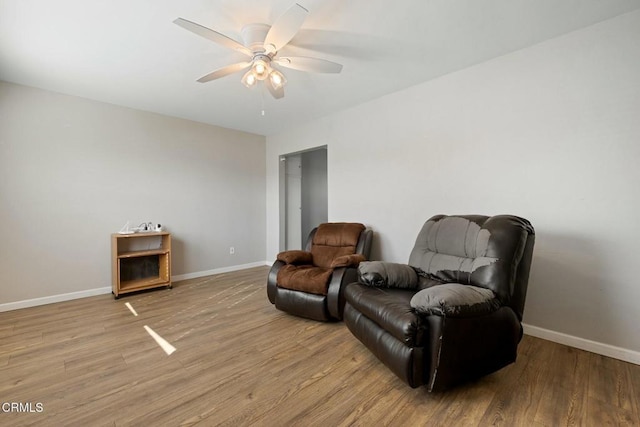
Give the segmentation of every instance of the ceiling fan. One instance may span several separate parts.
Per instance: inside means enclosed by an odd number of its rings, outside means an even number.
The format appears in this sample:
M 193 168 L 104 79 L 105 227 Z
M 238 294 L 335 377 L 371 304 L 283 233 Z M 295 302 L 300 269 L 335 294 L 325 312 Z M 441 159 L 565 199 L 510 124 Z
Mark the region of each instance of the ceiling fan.
M 303 71 L 325 73 L 339 73 L 342 69 L 342 65 L 331 61 L 309 57 L 287 57 L 279 56 L 278 52 L 292 40 L 299 30 L 308 14 L 308 10 L 296 3 L 277 19 L 273 26 L 262 24 L 249 24 L 244 26 L 241 31 L 243 44 L 219 32 L 182 18 L 177 18 L 174 23 L 198 35 L 224 46 L 242 53 L 249 57 L 248 61 L 236 63 L 216 70 L 196 80 L 202 83 L 217 79 L 249 68 L 240 81 L 247 87 L 253 87 L 260 81 L 264 81 L 269 91 L 275 99 L 281 99 L 284 95 L 284 86 L 287 81 L 282 72 L 275 68 L 275 64 L 287 68 Z

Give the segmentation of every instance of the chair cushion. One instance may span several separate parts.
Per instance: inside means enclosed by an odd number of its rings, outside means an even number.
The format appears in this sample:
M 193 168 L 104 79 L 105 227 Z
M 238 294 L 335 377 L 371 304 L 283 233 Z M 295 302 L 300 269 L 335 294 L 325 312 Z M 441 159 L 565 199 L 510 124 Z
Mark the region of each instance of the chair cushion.
M 355 309 L 409 347 L 423 346 L 424 327 L 420 318 L 411 307 L 410 301 L 415 292 L 410 290 L 372 287 L 357 283 L 346 286 L 345 293 L 346 301 Z
M 491 290 L 479 287 L 454 283 L 448 283 L 430 287 L 418 292 L 411 298 L 410 305 L 419 313 L 429 315 L 433 314 L 442 316 L 453 317 L 466 317 L 490 313 L 498 309 L 501 305 Z
M 332 269 L 305 265 L 297 266 L 289 264 L 285 264 L 278 272 L 277 277 L 277 285 L 283 288 L 321 295 L 326 295 L 329 283 L 332 273 Z
M 358 223 L 324 223 L 319 225 L 312 241 L 311 252 L 313 256 L 314 265 L 325 268 L 330 268 L 332 263 L 335 258 L 345 255 L 355 254 L 360 234 L 365 230 L 365 225 Z

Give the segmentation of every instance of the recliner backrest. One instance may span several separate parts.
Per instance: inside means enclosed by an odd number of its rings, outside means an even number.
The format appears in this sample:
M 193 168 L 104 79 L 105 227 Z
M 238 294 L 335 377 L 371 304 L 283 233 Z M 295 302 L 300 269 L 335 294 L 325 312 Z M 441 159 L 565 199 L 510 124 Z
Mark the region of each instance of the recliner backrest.
M 492 290 L 503 303 L 511 306 L 521 320 L 533 247 L 534 229 L 526 219 L 510 215 L 502 215 L 489 217 L 477 215 L 462 215 L 456 216 L 438 215 L 429 219 L 424 225 L 419 233 L 408 263 L 444 281 L 478 286 Z
M 315 266 L 326 268 L 330 268 L 333 260 L 339 256 L 355 254 L 360 235 L 365 229 L 365 225 L 358 223 L 324 223 L 319 225 L 315 231 L 310 236 L 312 239 L 310 251 L 313 256 L 313 262 Z

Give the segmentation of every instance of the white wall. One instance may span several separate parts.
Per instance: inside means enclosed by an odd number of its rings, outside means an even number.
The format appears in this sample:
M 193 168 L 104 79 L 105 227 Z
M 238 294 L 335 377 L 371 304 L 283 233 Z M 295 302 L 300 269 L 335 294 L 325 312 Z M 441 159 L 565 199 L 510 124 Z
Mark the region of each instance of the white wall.
M 436 213 L 516 214 L 530 219 L 536 228 L 537 238 L 524 321 L 531 326 L 640 353 L 640 283 L 637 277 L 640 198 L 638 188 L 640 173 L 640 12 L 634 12 L 408 89 L 267 138 L 267 259 L 274 259 L 278 249 L 278 155 L 320 145 L 328 144 L 329 220 L 362 221 L 375 229 L 374 257 L 405 263 L 422 223 Z
M 107 287 L 111 282 L 110 257 L 110 233 L 118 231 L 128 219 L 136 225 L 146 220 L 164 224 L 173 234 L 173 275 L 183 275 L 265 260 L 265 137 L 6 83 L 0 82 L 0 272 L 0 304 Z M 235 255 L 229 255 L 229 246 L 235 246 Z

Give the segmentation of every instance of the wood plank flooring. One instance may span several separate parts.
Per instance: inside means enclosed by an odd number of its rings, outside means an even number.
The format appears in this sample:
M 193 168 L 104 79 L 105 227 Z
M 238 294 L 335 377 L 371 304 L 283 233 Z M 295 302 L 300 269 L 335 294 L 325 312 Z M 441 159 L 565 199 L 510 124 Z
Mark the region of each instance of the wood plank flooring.
M 563 426 L 640 425 L 640 367 L 528 336 L 520 344 L 518 362 L 476 382 L 439 394 L 428 394 L 424 388 L 411 389 L 399 380 L 356 340 L 342 323 L 320 323 L 291 316 L 275 309 L 266 298 L 267 266 L 175 283 L 174 288 L 127 296 L 115 301 L 110 294 L 0 314 L 0 396 L 4 410 L 9 402 L 31 404 L 31 412 L 0 412 L 1 426 L 99 426 L 142 425 L 165 426 L 187 425 L 334 426 L 421 426 Z M 144 329 L 146 324 L 177 349 L 168 356 Z M 136 318 L 124 304 L 128 301 L 138 313 Z

